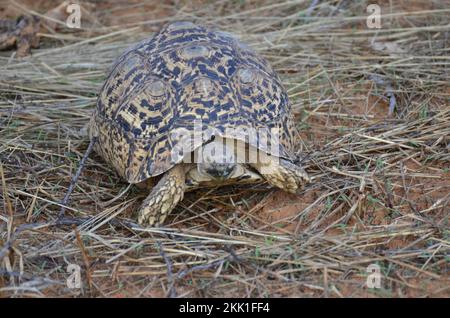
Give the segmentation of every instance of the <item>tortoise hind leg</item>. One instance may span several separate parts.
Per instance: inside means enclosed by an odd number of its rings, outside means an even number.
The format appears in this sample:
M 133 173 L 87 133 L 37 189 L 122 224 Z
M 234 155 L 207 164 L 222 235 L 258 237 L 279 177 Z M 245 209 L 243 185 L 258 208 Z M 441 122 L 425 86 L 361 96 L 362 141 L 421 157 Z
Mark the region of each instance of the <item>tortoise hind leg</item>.
M 288 192 L 293 193 L 302 188 L 304 184 L 310 182 L 308 175 L 302 168 L 284 159 L 268 155 L 261 151 L 257 152 L 259 157 L 257 162 L 251 165 L 266 179 L 269 184 Z
M 141 224 L 146 224 L 150 226 L 158 226 L 163 223 L 166 218 L 175 207 L 183 198 L 185 190 L 185 169 L 182 164 L 178 164 L 168 171 L 155 186 L 147 197 L 143 202 L 139 210 L 138 221 Z

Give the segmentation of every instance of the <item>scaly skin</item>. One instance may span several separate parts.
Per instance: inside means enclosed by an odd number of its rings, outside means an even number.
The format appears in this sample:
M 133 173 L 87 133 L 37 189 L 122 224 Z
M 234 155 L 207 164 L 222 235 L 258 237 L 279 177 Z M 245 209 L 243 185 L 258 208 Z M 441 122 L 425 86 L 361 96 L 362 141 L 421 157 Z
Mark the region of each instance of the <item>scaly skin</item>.
M 185 190 L 185 165 L 179 164 L 174 167 L 167 172 L 165 174 L 143 202 L 139 211 L 138 220 L 139 224 L 144 224 L 150 226 L 158 226 L 162 224 L 166 218 L 175 207 L 183 198 Z
M 166 173 L 151 191 L 147 197 L 143 202 L 139 211 L 138 223 L 149 226 L 158 226 L 164 223 L 165 219 L 182 199 L 187 188 L 186 183 L 186 173 L 193 166 L 181 164 L 178 164 Z M 302 188 L 304 184 L 310 182 L 308 175 L 302 168 L 284 159 L 279 158 L 267 155 L 261 152 L 259 161 L 252 165 L 263 177 L 271 185 L 291 193 L 295 193 Z M 219 185 L 221 183 L 216 180 L 211 179 L 211 182 L 215 182 Z
M 259 154 L 259 158 L 258 162 L 252 165 L 267 181 L 271 185 L 291 193 L 295 193 L 302 188 L 305 184 L 310 182 L 310 179 L 307 173 L 300 167 L 284 159 L 268 155 L 260 151 Z

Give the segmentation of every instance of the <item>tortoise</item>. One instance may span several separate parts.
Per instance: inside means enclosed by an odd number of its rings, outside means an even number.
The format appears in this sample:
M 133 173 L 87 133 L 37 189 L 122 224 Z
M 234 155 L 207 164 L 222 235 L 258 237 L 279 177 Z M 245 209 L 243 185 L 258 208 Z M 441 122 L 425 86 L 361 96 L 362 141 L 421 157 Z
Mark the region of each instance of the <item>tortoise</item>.
M 184 192 L 204 186 L 216 186 L 238 183 L 252 183 L 266 181 L 271 185 L 293 194 L 309 181 L 308 175 L 295 161 L 294 151 L 298 137 L 287 94 L 279 78 L 267 61 L 230 33 L 212 30 L 204 26 L 187 21 L 180 21 L 165 25 L 151 38 L 138 43 L 120 56 L 114 64 L 100 92 L 94 112 L 89 123 L 89 134 L 91 141 L 95 139 L 94 150 L 128 182 L 145 188 L 151 185 L 151 190 L 138 211 L 138 222 L 143 225 L 154 226 L 163 224 L 167 216 L 183 198 Z

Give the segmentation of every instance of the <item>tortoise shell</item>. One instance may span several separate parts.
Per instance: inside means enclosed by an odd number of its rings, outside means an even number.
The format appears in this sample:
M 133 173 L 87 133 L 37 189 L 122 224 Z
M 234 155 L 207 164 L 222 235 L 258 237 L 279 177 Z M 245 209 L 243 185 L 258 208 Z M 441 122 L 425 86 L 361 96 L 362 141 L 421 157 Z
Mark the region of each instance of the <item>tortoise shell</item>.
M 152 38 L 139 43 L 118 58 L 101 90 L 94 113 L 90 122 L 90 137 L 98 137 L 94 148 L 106 161 L 112 164 L 120 175 L 132 184 L 163 173 L 183 160 L 185 154 L 194 150 L 215 136 L 237 139 L 268 153 L 290 160 L 294 158 L 293 154 L 295 129 L 287 94 L 279 78 L 267 61 L 229 33 L 211 30 L 189 22 L 177 22 L 165 26 Z

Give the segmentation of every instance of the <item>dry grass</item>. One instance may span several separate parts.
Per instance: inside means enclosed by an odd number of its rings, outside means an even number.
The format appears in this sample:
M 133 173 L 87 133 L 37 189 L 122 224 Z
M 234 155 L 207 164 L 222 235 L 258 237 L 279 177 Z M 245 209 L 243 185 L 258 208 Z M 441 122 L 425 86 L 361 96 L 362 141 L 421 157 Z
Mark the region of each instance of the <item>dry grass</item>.
M 220 1 L 185 5 L 177 1 L 157 6 L 150 1 L 146 4 L 101 4 L 90 8 L 90 16 L 80 31 L 62 28 L 56 32 L 44 31 L 41 48 L 34 50 L 32 57 L 17 61 L 9 50 L 0 54 L 0 296 L 75 296 L 120 297 L 125 296 L 238 297 L 375 297 L 448 296 L 450 169 L 449 44 L 448 4 L 428 1 L 382 1 L 382 29 L 367 29 L 365 1 Z M 188 19 L 235 33 L 270 60 L 281 76 L 287 88 L 301 129 L 302 143 L 299 155 L 315 180 L 298 196 L 288 195 L 261 185 L 251 188 L 228 187 L 219 189 L 204 189 L 188 194 L 170 218 L 166 227 L 145 229 L 134 224 L 136 208 L 146 193 L 128 186 L 96 155 L 90 157 L 71 198 L 64 225 L 55 223 L 61 201 L 88 143 L 83 128 L 90 116 L 100 87 L 113 60 L 133 42 L 147 37 L 163 23 L 179 19 Z M 83 289 L 79 291 L 66 288 L 66 268 L 71 262 L 83 268 Z M 27 2 L 10 3 L 9 9 L 33 10 L 42 14 L 56 5 L 50 1 Z M 366 288 L 367 266 L 374 263 L 382 268 L 382 289 Z

